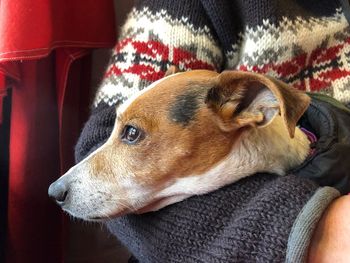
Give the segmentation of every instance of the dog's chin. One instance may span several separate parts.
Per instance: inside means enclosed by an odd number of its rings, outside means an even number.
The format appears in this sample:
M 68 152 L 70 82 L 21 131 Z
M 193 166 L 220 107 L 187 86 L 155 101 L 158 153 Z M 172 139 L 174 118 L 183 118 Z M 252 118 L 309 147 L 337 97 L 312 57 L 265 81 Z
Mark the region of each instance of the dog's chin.
M 189 197 L 191 195 L 173 195 L 175 196 L 164 197 L 154 200 L 142 207 L 133 211 L 130 211 L 126 209 L 121 210 L 117 212 L 109 214 L 99 215 L 97 213 L 93 215 L 85 214 L 74 212 L 66 208 L 61 208 L 68 214 L 73 218 L 91 222 L 98 222 L 102 223 L 128 214 L 142 214 L 150 212 L 154 212 L 159 210 L 167 206 L 181 201 Z
M 136 214 L 141 214 L 150 212 L 154 212 L 159 210 L 165 207 L 178 202 L 182 201 L 187 198 L 191 196 L 192 195 L 184 194 L 179 194 L 181 195 L 177 195 L 169 196 L 157 199 L 154 201 L 153 201 L 147 205 L 135 211 Z
M 90 217 L 92 218 L 87 217 L 85 218 L 79 218 L 79 219 L 89 222 L 102 223 L 107 221 L 111 219 L 110 218 L 104 217 Z
M 89 216 L 82 218 L 83 220 L 93 222 L 104 222 L 117 218 L 121 217 L 130 213 L 130 211 L 123 210 L 123 211 L 118 212 L 108 215 L 99 216 L 93 215 L 95 216 Z
M 121 216 L 104 217 L 100 217 L 96 216 L 98 217 L 91 217 L 83 218 L 84 221 L 93 222 L 102 223 L 113 219 L 116 218 L 120 217 Z
M 127 212 L 125 211 L 123 211 L 109 215 L 105 215 L 101 216 L 97 215 L 86 215 L 78 214 L 68 210 L 69 209 L 63 209 L 65 213 L 69 215 L 72 218 L 89 222 L 93 222 L 102 223 L 110 220 L 116 218 L 120 217 L 127 214 Z
M 142 214 L 156 211 L 162 208 L 158 205 L 161 203 L 161 200 L 157 200 L 141 208 L 134 211 L 124 211 L 116 213 L 111 214 L 106 216 L 78 216 L 71 214 L 73 213 L 68 212 L 72 217 L 91 222 L 98 222 L 102 223 L 107 221 L 121 217 L 128 214 Z
M 176 196 L 165 197 L 157 199 L 142 207 L 133 211 L 126 211 L 126 210 L 106 216 L 99 216 L 87 217 L 81 218 L 84 220 L 94 222 L 103 222 L 116 218 L 129 214 L 142 214 L 150 212 L 154 212 L 174 203 L 179 202 L 188 197 L 187 195 L 185 196 Z

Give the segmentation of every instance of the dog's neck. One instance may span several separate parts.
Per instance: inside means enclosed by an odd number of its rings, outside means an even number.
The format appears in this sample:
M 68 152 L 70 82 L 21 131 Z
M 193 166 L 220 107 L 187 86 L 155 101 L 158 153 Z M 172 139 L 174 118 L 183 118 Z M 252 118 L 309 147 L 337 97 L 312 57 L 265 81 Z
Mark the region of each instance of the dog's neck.
M 213 190 L 213 186 L 217 188 L 234 182 L 240 179 L 253 174 L 261 172 L 266 172 L 281 175 L 285 175 L 288 171 L 302 163 L 306 158 L 310 151 L 310 142 L 306 135 L 298 128 L 296 128 L 294 138 L 290 137 L 281 117 L 277 116 L 272 123 L 263 128 L 251 129 L 244 132 L 241 137 L 233 147 L 229 155 L 217 165 L 203 175 L 198 176 L 198 182 L 203 188 L 203 192 L 208 192 Z
M 241 139 L 238 143 L 237 147 L 241 153 L 240 155 L 245 157 L 250 167 L 257 170 L 254 172 L 269 172 L 281 175 L 283 175 L 290 170 L 290 169 L 299 165 L 306 159 L 310 151 L 310 142 L 306 134 L 297 127 L 295 131 L 294 139 L 290 137 L 281 117 L 277 116 L 270 125 L 259 129 L 252 129 L 243 134 Z M 241 156 L 241 165 L 246 162 Z
M 296 128 L 294 139 L 290 137 L 281 117 L 277 116 L 270 125 L 263 128 L 251 129 L 243 133 L 241 137 L 233 147 L 231 153 L 223 160 L 204 174 L 175 179 L 170 185 L 158 193 L 156 197 L 170 196 L 175 200 L 167 200 L 154 209 L 156 210 L 169 204 L 180 201 L 192 195 L 204 194 L 215 190 L 226 185 L 233 183 L 244 177 L 260 172 L 267 172 L 282 175 L 286 174 L 290 169 L 299 165 L 305 160 L 309 153 L 310 149 L 310 143 L 306 135 L 298 128 Z

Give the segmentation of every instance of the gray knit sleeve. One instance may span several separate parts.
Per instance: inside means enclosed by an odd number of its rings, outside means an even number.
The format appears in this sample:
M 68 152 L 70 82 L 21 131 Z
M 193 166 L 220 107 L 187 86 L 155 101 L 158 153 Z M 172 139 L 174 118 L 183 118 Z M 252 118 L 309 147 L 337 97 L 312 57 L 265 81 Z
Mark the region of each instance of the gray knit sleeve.
M 268 174 L 257 174 L 205 195 L 196 196 L 164 208 L 156 212 L 139 215 L 130 215 L 107 222 L 107 226 L 112 233 L 116 235 L 140 262 L 284 262 L 291 254 L 300 254 L 297 250 L 306 251 L 311 232 L 304 236 L 305 231 L 309 226 L 313 229 L 320 215 L 330 201 L 339 194 L 330 188 L 320 188 L 312 181 L 295 176 L 279 176 Z M 304 240 L 297 249 L 292 244 Z M 297 229 L 302 229 L 298 235 Z
M 314 231 L 323 213 L 330 203 L 336 198 L 340 196 L 340 192 L 334 188 L 330 187 L 322 187 L 316 191 L 300 212 L 295 221 L 291 230 L 288 242 L 286 257 L 286 263 L 303 262 L 306 260 L 309 245 Z

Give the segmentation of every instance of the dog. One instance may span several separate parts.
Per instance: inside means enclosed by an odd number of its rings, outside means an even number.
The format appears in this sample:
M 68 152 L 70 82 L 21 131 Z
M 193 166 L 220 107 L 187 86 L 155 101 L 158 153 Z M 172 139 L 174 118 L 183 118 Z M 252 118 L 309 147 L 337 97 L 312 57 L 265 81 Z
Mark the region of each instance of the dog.
M 117 115 L 114 128 L 107 142 L 49 186 L 49 194 L 63 210 L 75 217 L 90 221 L 99 221 L 124 215 L 130 213 L 143 213 L 157 210 L 195 195 L 205 194 L 250 175 L 260 172 L 265 172 L 283 175 L 292 168 L 302 163 L 310 153 L 310 143 L 307 137 L 296 125 L 299 119 L 306 110 L 310 102 L 309 96 L 273 78 L 255 73 L 235 71 L 225 71 L 221 73 L 205 70 L 196 70 L 180 73 L 172 66 L 167 72 L 165 77 L 155 82 L 117 108 Z

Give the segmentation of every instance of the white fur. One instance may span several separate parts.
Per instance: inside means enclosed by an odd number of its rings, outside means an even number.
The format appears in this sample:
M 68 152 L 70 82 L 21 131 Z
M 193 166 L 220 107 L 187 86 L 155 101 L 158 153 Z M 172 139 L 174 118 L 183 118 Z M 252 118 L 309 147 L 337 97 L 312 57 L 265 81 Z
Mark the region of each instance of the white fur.
M 179 178 L 175 182 L 158 193 L 154 198 L 160 198 L 170 196 L 171 200 L 163 203 L 167 205 L 181 201 L 189 196 L 203 194 L 210 192 L 219 188 L 237 181 L 247 176 L 260 172 L 267 172 L 284 175 L 286 171 L 299 164 L 306 158 L 309 152 L 309 142 L 306 135 L 300 129 L 296 129 L 295 137 L 291 139 L 281 117 L 277 115 L 271 125 L 251 131 L 244 135 L 240 141 L 234 146 L 228 157 L 204 174 L 199 174 L 187 177 Z M 157 210 L 161 208 L 161 204 L 151 210 Z

